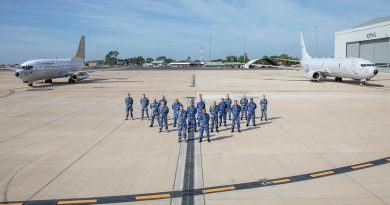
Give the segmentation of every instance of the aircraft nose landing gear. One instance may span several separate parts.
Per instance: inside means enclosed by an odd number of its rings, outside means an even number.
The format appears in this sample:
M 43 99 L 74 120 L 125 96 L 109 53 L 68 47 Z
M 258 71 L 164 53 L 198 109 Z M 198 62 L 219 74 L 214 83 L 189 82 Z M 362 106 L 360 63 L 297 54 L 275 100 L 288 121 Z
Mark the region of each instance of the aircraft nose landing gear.
M 360 85 L 362 86 L 366 86 L 367 85 L 366 80 L 367 79 L 362 79 Z

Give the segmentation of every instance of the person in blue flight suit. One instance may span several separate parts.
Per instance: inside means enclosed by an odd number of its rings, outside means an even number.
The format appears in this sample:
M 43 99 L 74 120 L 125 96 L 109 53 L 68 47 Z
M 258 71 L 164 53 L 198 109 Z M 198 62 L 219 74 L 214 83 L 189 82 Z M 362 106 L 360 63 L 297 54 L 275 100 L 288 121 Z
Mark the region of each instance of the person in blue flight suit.
M 162 95 L 162 97 L 159 101 L 158 103 L 161 104 L 161 102 L 164 102 L 166 106 L 167 104 L 168 106 L 168 103 L 165 97 L 165 95 Z
M 191 100 L 189 106 L 187 107 L 187 111 L 188 117 L 187 115 L 188 123 L 188 132 L 192 131 L 191 130 L 192 127 L 196 133 L 197 129 L 196 116 L 197 111 L 196 106 L 195 108 L 193 100 Z
M 141 120 L 145 119 L 144 118 L 144 112 L 146 112 L 146 115 L 149 120 L 148 105 L 149 107 L 149 100 L 144 93 L 143 96 L 140 100 L 141 108 Z
M 203 109 L 205 109 L 205 105 L 206 107 L 205 103 L 202 98 L 202 94 L 199 94 L 199 96 L 198 100 L 196 104 L 197 112 L 197 117 L 198 127 L 200 126 L 199 117 L 201 114 Z
M 158 123 L 158 125 L 160 124 L 159 121 L 159 116 L 158 112 L 159 108 L 159 104 L 156 99 L 156 97 L 153 102 L 150 104 L 151 114 L 151 119 L 150 117 L 151 122 L 150 127 L 153 127 L 154 123 L 154 119 L 156 119 Z
M 267 117 L 268 101 L 265 96 L 264 94 L 262 97 L 262 100 L 260 101 L 261 111 L 261 121 L 263 121 L 263 116 L 266 122 L 267 121 L 268 121 Z
M 132 96 L 131 98 L 130 93 L 128 93 L 128 95 L 125 99 L 126 116 L 125 120 L 128 120 L 129 114 L 129 112 L 132 119 L 133 120 L 134 120 L 133 115 L 133 101 L 134 103 Z
M 169 108 L 164 104 L 166 103 L 162 102 L 161 103 L 159 107 L 159 132 L 161 132 L 163 127 L 165 127 L 165 131 L 168 132 L 168 121 L 167 116 L 168 118 Z
M 174 103 L 172 104 L 173 116 L 174 124 L 173 122 L 174 126 L 175 127 L 176 127 L 178 116 L 180 110 L 180 106 L 182 106 L 182 105 L 177 98 L 176 98 Z
M 225 97 L 224 101 L 227 107 L 227 114 L 230 121 L 231 119 L 231 107 L 232 101 L 229 95 L 230 94 L 226 94 L 226 99 Z
M 213 101 L 213 103 L 210 107 L 209 110 L 211 117 L 211 132 L 213 132 L 214 127 L 217 133 L 218 131 L 219 133 L 218 126 L 218 117 L 219 107 L 216 103 L 216 101 Z
M 221 100 L 219 104 L 218 103 L 219 113 L 219 126 L 220 128 L 223 121 L 225 128 L 226 126 L 226 120 L 227 106 L 224 99 L 225 98 L 221 98 Z
M 234 100 L 234 103 L 232 107 L 231 106 L 232 118 L 233 118 L 232 121 L 232 128 L 231 132 L 234 132 L 235 126 L 236 125 L 239 133 L 240 131 L 241 133 L 240 128 L 240 117 L 241 107 L 242 106 L 238 105 L 238 101 L 236 100 Z
M 241 115 L 241 119 L 242 121 L 244 116 L 245 116 L 245 120 L 249 119 L 248 118 L 247 111 L 248 100 L 246 96 L 247 95 L 243 95 L 243 99 L 242 97 L 240 101 L 241 110 L 242 108 Z
M 250 102 L 248 103 L 247 108 L 248 115 L 247 122 L 246 126 L 249 126 L 250 121 L 252 120 L 253 126 L 256 126 L 255 121 L 255 111 L 257 107 L 256 103 L 254 103 L 253 98 L 250 98 Z
M 202 109 L 202 112 L 199 118 L 200 122 L 199 137 L 200 138 L 199 142 L 202 142 L 203 138 L 204 131 L 207 137 L 207 141 L 210 142 L 209 126 L 210 116 L 206 111 L 206 109 Z
M 187 112 L 188 111 L 184 110 L 183 105 L 180 105 L 178 115 L 178 142 L 179 142 L 183 141 L 181 139 L 187 140 Z

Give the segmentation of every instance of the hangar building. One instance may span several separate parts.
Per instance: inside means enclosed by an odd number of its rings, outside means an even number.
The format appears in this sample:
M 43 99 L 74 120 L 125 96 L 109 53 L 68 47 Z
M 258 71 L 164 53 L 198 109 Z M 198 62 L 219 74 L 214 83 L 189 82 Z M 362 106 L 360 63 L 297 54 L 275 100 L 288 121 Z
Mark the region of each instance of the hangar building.
M 378 66 L 389 67 L 390 59 L 390 16 L 386 17 L 383 17 L 372 20 L 347 30 L 341 31 L 335 33 L 335 58 L 356 57 L 366 59 L 371 61 L 378 65 Z

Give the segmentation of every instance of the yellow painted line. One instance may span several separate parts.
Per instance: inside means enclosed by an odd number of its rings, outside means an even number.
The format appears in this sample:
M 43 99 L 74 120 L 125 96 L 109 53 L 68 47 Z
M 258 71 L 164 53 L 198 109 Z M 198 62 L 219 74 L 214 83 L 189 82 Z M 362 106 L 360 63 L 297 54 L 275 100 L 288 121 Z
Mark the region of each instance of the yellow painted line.
M 236 188 L 233 186 L 230 186 L 226 187 L 217 188 L 209 189 L 205 189 L 201 191 L 204 193 L 208 193 L 217 192 L 224 191 L 233 190 Z
M 153 195 L 148 195 L 140 196 L 136 196 L 136 200 L 140 200 L 153 199 L 168 198 L 172 197 L 171 196 L 170 194 L 155 194 Z
M 70 200 L 60 201 L 56 204 L 76 204 L 91 203 L 95 203 L 98 201 L 95 199 L 91 199 L 89 200 Z
M 363 168 L 366 167 L 371 166 L 374 164 L 368 163 L 364 164 L 362 164 L 353 166 L 350 168 L 355 169 Z
M 0 203 L 0 205 L 22 205 L 22 203 L 11 203 L 3 204 L 5 203 Z
M 321 172 L 309 175 L 312 177 L 318 177 L 328 175 L 336 173 L 333 171 L 324 171 L 326 172 Z
M 281 179 L 270 181 L 274 184 L 277 184 L 281 183 L 290 182 L 291 180 L 287 178 L 283 179 Z

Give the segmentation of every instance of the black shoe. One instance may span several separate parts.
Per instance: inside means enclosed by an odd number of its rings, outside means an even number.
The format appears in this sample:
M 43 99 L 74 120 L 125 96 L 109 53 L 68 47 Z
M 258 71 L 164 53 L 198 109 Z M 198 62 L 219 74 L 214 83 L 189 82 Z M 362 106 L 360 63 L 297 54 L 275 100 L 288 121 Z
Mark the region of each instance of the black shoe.
M 216 129 L 216 132 L 219 133 L 219 131 L 220 130 Z
M 182 140 L 180 139 L 178 139 L 178 143 L 182 142 Z
M 153 125 L 148 126 L 151 127 L 153 127 Z
M 201 144 L 202 140 L 202 139 L 200 139 L 199 141 Z
M 225 122 L 224 126 L 227 127 L 226 123 Z
M 221 123 L 220 122 L 219 127 L 221 127 Z
M 241 116 L 240 120 L 242 121 L 243 119 Z
M 210 142 L 211 142 L 209 137 L 208 139 L 207 137 L 207 141 Z
M 212 128 L 211 131 L 212 132 L 214 132 Z
M 141 120 L 142 121 L 145 119 L 142 117 Z
M 256 124 L 253 124 L 253 126 L 256 126 Z
M 238 129 L 238 132 L 241 133 L 241 131 L 242 130 Z
M 188 134 L 190 132 L 190 128 L 188 128 Z
M 234 131 L 234 129 L 232 129 L 231 132 L 232 134 Z
M 162 131 L 162 129 L 159 129 L 159 133 L 163 132 Z
M 261 120 L 262 121 L 263 121 L 262 117 Z
M 268 119 L 265 119 L 265 121 L 268 121 Z
M 176 127 L 176 125 L 172 126 L 175 127 Z
M 246 126 L 247 128 L 249 125 L 249 123 L 247 123 Z
M 126 120 L 128 120 L 127 116 L 125 119 Z

